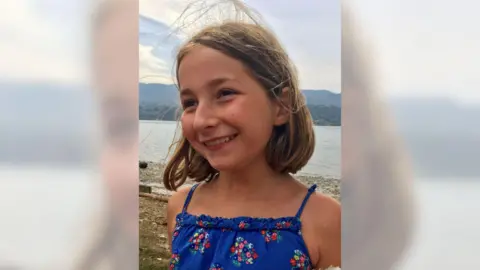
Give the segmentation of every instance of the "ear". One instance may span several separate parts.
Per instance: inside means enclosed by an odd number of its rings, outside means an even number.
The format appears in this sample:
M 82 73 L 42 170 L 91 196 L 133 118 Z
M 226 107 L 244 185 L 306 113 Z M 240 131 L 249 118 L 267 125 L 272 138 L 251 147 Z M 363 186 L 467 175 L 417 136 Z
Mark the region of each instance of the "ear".
M 286 87 L 282 89 L 282 90 L 279 94 L 275 99 L 275 114 L 274 125 L 276 126 L 280 126 L 288 122 L 290 118 L 291 113 L 290 94 L 290 89 Z

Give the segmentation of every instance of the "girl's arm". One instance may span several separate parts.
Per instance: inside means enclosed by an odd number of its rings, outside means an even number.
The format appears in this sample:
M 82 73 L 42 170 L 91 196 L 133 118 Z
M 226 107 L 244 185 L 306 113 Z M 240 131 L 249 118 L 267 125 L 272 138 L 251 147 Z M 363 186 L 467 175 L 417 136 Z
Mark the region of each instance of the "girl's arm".
M 341 267 L 341 206 L 335 199 L 321 195 L 315 195 L 322 198 L 317 198 L 317 209 L 321 209 L 321 214 L 317 212 L 317 221 L 315 225 L 317 233 L 317 243 L 319 243 L 319 253 L 318 257 L 320 259 L 317 265 L 317 269 L 337 269 L 334 267 Z

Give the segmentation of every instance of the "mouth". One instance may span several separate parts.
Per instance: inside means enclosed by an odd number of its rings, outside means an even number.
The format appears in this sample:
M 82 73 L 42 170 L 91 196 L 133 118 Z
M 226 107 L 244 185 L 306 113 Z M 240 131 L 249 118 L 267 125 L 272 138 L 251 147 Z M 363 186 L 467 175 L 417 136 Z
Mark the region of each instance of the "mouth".
M 235 135 L 227 136 L 210 140 L 203 142 L 204 145 L 208 147 L 218 147 L 223 145 L 231 141 L 236 138 L 238 134 L 233 134 Z

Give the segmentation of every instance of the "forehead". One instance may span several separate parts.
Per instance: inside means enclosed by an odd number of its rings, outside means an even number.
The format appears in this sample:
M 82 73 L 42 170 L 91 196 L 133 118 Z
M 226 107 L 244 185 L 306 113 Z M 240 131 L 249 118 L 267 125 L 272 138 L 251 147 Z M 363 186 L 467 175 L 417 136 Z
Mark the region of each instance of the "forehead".
M 181 88 L 188 88 L 192 89 L 201 87 L 212 81 L 219 81 L 221 78 L 234 81 L 242 81 L 251 80 L 251 77 L 241 62 L 219 51 L 203 46 L 196 46 L 190 50 L 182 60 L 179 66 L 178 75 L 179 84 Z

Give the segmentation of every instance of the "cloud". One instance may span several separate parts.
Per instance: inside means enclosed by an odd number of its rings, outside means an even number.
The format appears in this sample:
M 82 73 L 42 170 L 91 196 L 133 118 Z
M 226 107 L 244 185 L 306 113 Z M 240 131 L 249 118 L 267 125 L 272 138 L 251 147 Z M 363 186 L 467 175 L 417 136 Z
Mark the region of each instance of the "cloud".
M 442 0 L 433 2 L 409 0 L 385 1 L 380 0 L 360 1 L 353 0 L 349 2 L 358 17 L 371 38 L 372 49 L 375 56 L 374 60 L 378 66 L 379 77 L 383 79 L 383 87 L 388 95 L 397 96 L 446 96 L 464 100 L 475 99 L 480 101 L 480 78 L 478 74 L 480 59 L 478 51 L 480 47 L 480 33 L 478 29 L 479 22 L 478 12 L 480 5 L 479 1 L 462 0 L 454 2 Z
M 180 41 L 177 36 L 173 34 L 170 26 L 164 23 L 153 18 L 148 17 L 140 13 L 139 18 L 139 43 L 143 45 L 152 46 L 172 46 L 179 45 Z
M 299 70 L 299 75 L 302 88 L 317 89 L 327 89 L 338 92 L 340 91 L 341 72 L 340 67 L 340 40 L 341 36 L 340 17 L 340 1 L 313 1 L 292 5 L 290 1 L 282 0 L 276 1 L 275 5 L 270 5 L 268 1 L 254 1 L 250 0 L 246 2 L 260 13 L 282 42 Z M 148 0 L 140 0 L 140 14 L 167 25 L 172 25 L 190 1 L 166 0 L 162 1 Z M 197 22 L 187 33 L 197 30 L 204 22 Z M 172 56 L 164 55 L 159 56 L 166 61 Z M 212 10 L 210 14 L 215 15 L 218 10 Z M 211 4 L 212 1 L 205 1 Z
M 163 23 L 166 25 L 172 25 L 181 13 L 184 7 L 188 1 L 184 0 L 164 0 L 160 1 L 156 0 L 139 0 L 139 13 L 144 16 L 151 18 L 153 18 L 159 22 Z
M 166 62 L 154 55 L 154 47 L 150 46 L 146 46 L 139 44 L 139 74 L 140 82 L 147 83 L 163 83 L 168 84 L 172 83 L 172 76 Z
M 262 14 L 283 44 L 298 69 L 301 87 L 304 89 L 327 89 L 336 92 L 340 92 L 341 88 L 341 28 L 340 5 L 340 1 L 318 1 L 302 2 L 302 4 L 292 5 L 290 1 L 284 0 L 276 1 L 275 6 L 271 6 L 266 2 L 249 0 L 248 3 Z
M 172 83 L 172 73 L 174 61 L 173 60 L 177 47 L 181 44 L 181 40 L 177 36 L 172 34 L 172 29 L 165 23 L 154 18 L 149 17 L 140 13 L 139 20 L 139 73 L 141 82 L 149 82 Z
M 45 11 L 35 1 L 19 0 L 14 2 L 8 1 L 2 4 L 0 18 L 0 33 L 2 33 L 2 40 L 0 47 L 0 80 L 26 80 L 77 83 L 85 82 L 87 71 L 85 58 L 82 54 L 80 40 L 85 40 L 80 31 L 80 20 L 71 20 L 67 23 L 59 25 L 52 23 L 50 17 L 54 14 L 62 12 L 62 7 Z M 70 32 L 76 33 L 77 39 L 72 39 L 73 34 L 66 36 L 64 31 L 71 26 Z

